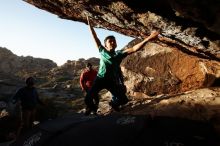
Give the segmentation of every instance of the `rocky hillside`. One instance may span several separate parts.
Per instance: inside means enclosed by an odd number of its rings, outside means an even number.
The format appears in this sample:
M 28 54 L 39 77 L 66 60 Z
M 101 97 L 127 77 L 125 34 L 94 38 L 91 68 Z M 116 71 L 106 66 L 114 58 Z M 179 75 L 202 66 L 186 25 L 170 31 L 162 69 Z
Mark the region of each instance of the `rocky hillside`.
M 24 81 L 26 77 L 40 71 L 44 71 L 46 72 L 55 67 L 57 67 L 57 64 L 52 61 L 48 59 L 36 58 L 29 56 L 25 57 L 16 55 L 6 48 L 4 48 L 0 47 L 0 98 L 8 98 L 12 96 L 17 89 L 17 88 L 22 86 L 24 85 Z
M 14 54 L 9 50 L 5 48 L 0 47 L 0 73 L 5 74 L 7 74 L 25 76 L 25 73 L 28 72 L 28 73 L 51 69 L 58 66 L 57 65 L 57 64 L 52 61 L 48 59 L 36 58 L 31 57 L 33 56 L 22 57 L 24 56 L 18 56 Z
M 42 96 L 46 96 L 51 95 L 48 97 L 55 96 L 46 90 L 53 89 L 52 93 L 61 90 L 69 90 L 73 89 L 80 90 L 79 83 L 79 77 L 81 72 L 85 67 L 88 62 L 93 63 L 95 70 L 98 67 L 99 59 L 95 58 L 91 58 L 87 60 L 83 59 L 80 59 L 76 61 L 68 61 L 61 66 L 57 66 L 54 62 L 48 59 L 35 58 L 30 56 L 26 57 L 20 56 L 15 55 L 9 50 L 5 48 L 0 48 L 0 98 L 7 98 L 11 97 L 18 88 L 24 86 L 24 81 L 26 77 L 31 76 L 35 77 L 37 81 L 36 86 L 40 88 L 40 92 L 42 92 Z M 61 96 L 66 97 L 66 93 L 61 93 Z
M 84 59 L 80 59 L 76 61 L 74 60 L 68 60 L 67 62 L 60 66 L 52 68 L 52 69 L 46 71 L 42 71 L 36 72 L 32 75 L 35 76 L 38 81 L 38 84 L 40 88 L 48 88 L 65 89 L 69 88 L 79 87 L 79 78 L 82 71 L 86 66 L 87 63 L 89 62 L 93 64 L 94 69 L 96 69 L 97 71 L 99 60 L 98 58 L 90 58 L 86 60 Z

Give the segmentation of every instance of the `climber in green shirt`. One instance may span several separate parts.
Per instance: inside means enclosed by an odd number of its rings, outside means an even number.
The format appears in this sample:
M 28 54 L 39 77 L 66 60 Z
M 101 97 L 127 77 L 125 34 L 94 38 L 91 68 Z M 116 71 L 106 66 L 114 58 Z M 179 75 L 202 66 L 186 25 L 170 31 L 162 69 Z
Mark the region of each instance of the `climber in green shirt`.
M 131 48 L 127 48 L 122 50 L 119 50 L 115 51 L 115 50 L 117 46 L 116 40 L 114 36 L 107 36 L 104 41 L 104 47 L 101 43 L 95 32 L 94 28 L 91 26 L 89 18 L 87 17 L 88 24 L 96 44 L 100 54 L 101 55 L 100 60 L 99 70 L 95 81 L 94 82 L 92 87 L 85 97 L 85 103 L 87 107 L 86 110 L 85 115 L 89 115 L 93 111 L 96 115 L 97 108 L 98 110 L 98 105 L 93 103 L 93 96 L 97 96 L 97 95 L 102 89 L 106 89 L 111 92 L 112 96 L 113 96 L 111 101 L 110 104 L 114 110 L 118 111 L 120 105 L 125 105 L 128 101 L 128 99 L 126 95 L 126 88 L 123 82 L 123 78 L 120 66 L 121 61 L 128 55 L 138 50 L 147 42 L 152 39 L 156 37 L 159 33 L 155 31 L 151 33 L 151 35 L 147 37 L 142 41 Z

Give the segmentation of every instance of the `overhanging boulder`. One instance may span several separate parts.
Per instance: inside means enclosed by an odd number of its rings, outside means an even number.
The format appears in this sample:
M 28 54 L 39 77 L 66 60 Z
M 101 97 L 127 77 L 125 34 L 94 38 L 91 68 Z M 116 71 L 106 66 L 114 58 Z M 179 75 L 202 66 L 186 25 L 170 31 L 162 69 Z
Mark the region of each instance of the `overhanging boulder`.
M 148 43 L 143 49 L 127 57 L 122 64 L 123 70 L 126 79 L 126 84 L 130 92 L 140 92 L 148 95 L 152 95 L 164 93 L 178 93 L 203 87 L 210 87 L 218 81 L 220 76 L 219 70 L 220 52 L 220 40 L 219 19 L 220 15 L 219 10 L 220 3 L 213 0 L 193 0 L 189 1 L 171 0 L 161 0 L 155 1 L 151 0 L 145 1 L 139 0 L 132 2 L 125 0 L 114 0 L 98 1 L 92 0 L 23 0 L 37 7 L 58 15 L 60 18 L 87 23 L 86 17 L 90 16 L 92 25 L 96 27 L 111 30 L 130 36 L 141 39 L 147 35 L 153 30 L 160 30 L 161 37 L 160 40 L 156 40 L 152 43 Z M 141 40 L 135 40 L 128 45 L 132 46 Z
M 215 0 L 189 0 L 185 1 L 179 0 L 160 0 L 156 1 L 152 0 L 145 1 L 141 0 L 137 0 L 133 2 L 126 0 L 107 0 L 103 1 L 87 0 L 23 0 L 35 6 L 55 14 L 62 18 L 86 23 L 86 16 L 91 17 L 94 26 L 115 31 L 128 36 L 139 37 L 143 37 L 150 33 L 153 29 L 159 29 L 164 36 L 177 40 L 177 41 L 193 47 L 199 52 L 196 52 L 205 54 L 211 58 L 220 58 L 220 54 L 219 50 L 220 44 L 220 19 L 219 21 L 220 13 L 219 9 L 220 5 L 220 2 Z

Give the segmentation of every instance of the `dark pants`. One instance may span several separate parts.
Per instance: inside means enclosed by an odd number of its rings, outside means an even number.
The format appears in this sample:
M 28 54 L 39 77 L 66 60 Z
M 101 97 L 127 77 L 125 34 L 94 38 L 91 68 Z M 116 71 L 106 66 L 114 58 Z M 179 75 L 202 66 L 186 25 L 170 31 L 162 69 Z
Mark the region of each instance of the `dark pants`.
M 85 98 L 85 103 L 89 109 L 93 110 L 97 110 L 97 108 L 98 108 L 96 104 L 94 104 L 93 100 L 98 100 L 94 98 L 99 98 L 98 95 L 98 94 L 102 89 L 106 89 L 111 92 L 111 93 L 113 96 L 112 102 L 114 102 L 114 104 L 119 106 L 120 105 L 126 104 L 128 101 L 128 99 L 126 95 L 126 87 L 122 84 L 113 79 L 109 78 L 110 79 L 97 77 L 93 84 L 92 88 L 89 90 Z
M 92 94 L 90 94 L 92 99 L 93 99 L 95 106 L 98 107 L 99 103 L 99 99 L 98 94 L 95 95 L 91 93 Z M 90 90 L 89 88 L 87 91 L 86 89 L 86 94 L 88 94 Z
M 20 117 L 21 115 L 21 122 L 17 132 L 17 137 L 20 136 L 20 133 L 25 132 L 27 130 L 32 128 L 33 124 L 33 123 L 35 120 L 36 113 L 36 109 L 34 108 L 32 109 L 22 109 L 21 113 Z

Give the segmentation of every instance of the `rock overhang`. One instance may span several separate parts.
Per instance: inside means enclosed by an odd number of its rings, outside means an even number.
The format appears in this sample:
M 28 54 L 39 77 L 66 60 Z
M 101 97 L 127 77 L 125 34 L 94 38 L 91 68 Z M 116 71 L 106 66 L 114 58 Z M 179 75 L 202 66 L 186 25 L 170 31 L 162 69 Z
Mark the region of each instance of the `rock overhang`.
M 198 54 L 204 54 L 210 58 L 219 61 L 220 57 L 220 20 L 219 22 L 220 13 L 219 9 L 220 3 L 215 0 L 201 0 L 203 1 L 195 0 L 186 1 L 176 0 L 160 0 L 156 1 L 152 0 L 145 1 L 139 0 L 133 2 L 126 0 L 107 0 L 103 1 L 89 0 L 23 0 L 41 9 L 43 9 L 59 16 L 60 18 L 87 23 L 86 18 L 87 16 L 91 17 L 93 25 L 98 28 L 102 28 L 110 30 L 129 36 L 142 38 L 147 35 L 153 30 L 160 30 L 161 34 L 166 37 L 184 45 L 188 49 L 192 47 L 195 49 Z

